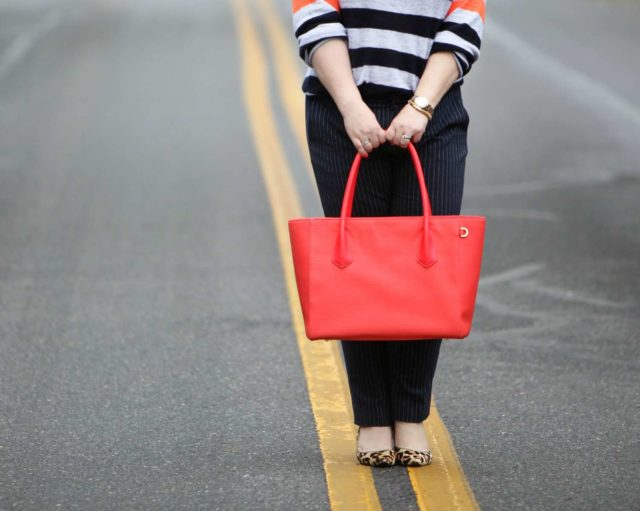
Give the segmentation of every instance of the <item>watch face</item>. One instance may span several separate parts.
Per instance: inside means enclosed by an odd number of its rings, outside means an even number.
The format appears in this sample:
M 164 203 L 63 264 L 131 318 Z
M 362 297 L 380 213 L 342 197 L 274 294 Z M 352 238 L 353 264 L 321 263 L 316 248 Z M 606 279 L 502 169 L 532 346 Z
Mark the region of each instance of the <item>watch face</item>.
M 426 97 L 420 96 L 416 96 L 414 100 L 417 105 L 421 108 L 426 108 L 429 104 L 428 100 Z

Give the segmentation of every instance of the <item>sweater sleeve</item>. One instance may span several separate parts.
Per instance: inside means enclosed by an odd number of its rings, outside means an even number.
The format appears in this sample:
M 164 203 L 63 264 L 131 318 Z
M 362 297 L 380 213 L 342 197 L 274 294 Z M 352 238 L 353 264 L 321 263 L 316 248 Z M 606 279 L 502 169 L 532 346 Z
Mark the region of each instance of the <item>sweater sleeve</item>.
M 293 0 L 292 4 L 293 12 L 293 22 L 295 33 L 298 43 L 300 57 L 310 66 L 314 49 L 321 43 L 329 39 L 338 38 L 347 39 L 347 33 L 341 21 L 339 0 Z
M 437 32 L 431 51 L 433 53 L 440 51 L 452 51 L 456 59 L 460 74 L 458 81 L 469 72 L 473 63 L 479 58 L 485 15 L 485 0 L 453 0 L 450 7 Z

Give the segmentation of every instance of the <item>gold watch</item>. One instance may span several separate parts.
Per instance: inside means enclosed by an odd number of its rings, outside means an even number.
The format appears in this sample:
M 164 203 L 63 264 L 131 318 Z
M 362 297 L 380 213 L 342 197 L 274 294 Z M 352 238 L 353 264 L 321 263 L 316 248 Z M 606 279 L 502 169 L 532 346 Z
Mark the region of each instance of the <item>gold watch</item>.
M 414 108 L 420 112 L 431 120 L 433 113 L 434 109 L 427 98 L 424 96 L 415 95 L 407 101 Z

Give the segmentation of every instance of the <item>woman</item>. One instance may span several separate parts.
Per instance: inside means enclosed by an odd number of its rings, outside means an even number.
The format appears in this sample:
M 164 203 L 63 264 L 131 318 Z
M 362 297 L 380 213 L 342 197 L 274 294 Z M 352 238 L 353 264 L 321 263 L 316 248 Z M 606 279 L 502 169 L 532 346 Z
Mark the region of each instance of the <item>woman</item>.
M 301 56 L 309 66 L 302 88 L 306 96 L 307 137 L 312 164 L 325 216 L 339 216 L 348 173 L 356 150 L 365 158 L 358 180 L 352 216 L 421 215 L 422 207 L 418 184 L 406 147 L 412 140 L 421 158 L 433 211 L 437 215 L 458 215 L 461 209 L 469 118 L 461 97 L 463 78 L 478 58 L 485 12 L 485 0 L 293 0 L 293 21 Z M 341 341 L 352 401 L 355 423 L 358 427 L 357 458 L 360 463 L 375 466 L 405 465 L 416 466 L 430 464 L 431 454 L 422 423 L 429 415 L 432 384 L 442 339 L 399 341 Z

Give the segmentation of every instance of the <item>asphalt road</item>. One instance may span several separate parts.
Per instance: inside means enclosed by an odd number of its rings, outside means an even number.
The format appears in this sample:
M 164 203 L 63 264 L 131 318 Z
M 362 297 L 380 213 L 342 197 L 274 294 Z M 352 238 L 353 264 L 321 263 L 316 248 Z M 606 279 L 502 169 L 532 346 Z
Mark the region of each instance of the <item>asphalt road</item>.
M 230 5 L 219 0 L 96 0 L 92 1 L 0 0 L 0 510 L 208 509 L 327 509 L 328 504 L 320 451 L 291 320 L 271 214 L 240 91 L 239 53 Z M 579 0 L 553 1 L 491 0 L 481 56 L 462 87 L 471 118 L 464 211 L 488 216 L 486 249 L 474 329 L 468 341 L 445 343 L 436 376 L 434 396 L 480 506 L 487 510 L 640 510 L 637 476 L 640 459 L 640 99 L 637 95 L 640 9 L 638 2 Z M 408 477 L 399 469 L 375 475 L 383 509 L 416 509 Z M 319 203 L 295 145 L 285 140 L 306 214 L 319 214 Z M 288 25 L 288 1 L 277 6 Z M 284 133 L 285 114 L 277 112 Z

